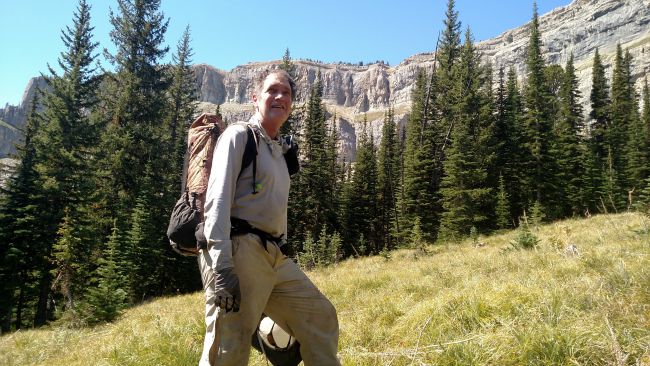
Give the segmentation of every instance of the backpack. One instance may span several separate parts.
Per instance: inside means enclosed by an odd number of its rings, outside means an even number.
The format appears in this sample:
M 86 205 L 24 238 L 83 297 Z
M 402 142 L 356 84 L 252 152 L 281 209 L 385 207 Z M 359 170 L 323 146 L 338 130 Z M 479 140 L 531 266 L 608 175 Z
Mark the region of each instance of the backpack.
M 183 171 L 183 192 L 173 208 L 168 227 L 167 233 L 172 249 L 183 256 L 197 256 L 201 246 L 206 244 L 206 240 L 197 241 L 197 235 L 202 238 L 204 215 L 204 207 L 214 151 L 220 135 L 226 127 L 223 121 L 216 115 L 204 113 L 197 118 L 191 125 L 188 132 L 188 147 L 186 155 L 186 161 Z M 252 162 L 253 166 L 253 194 L 257 193 L 255 183 L 257 160 L 257 145 L 258 137 L 248 123 L 237 122 L 246 126 L 247 134 L 247 140 L 244 151 L 239 177 Z M 291 137 L 284 137 L 285 142 L 289 143 L 291 147 L 284 155 L 290 175 L 296 174 L 299 169 L 298 156 L 298 147 Z
M 188 131 L 186 156 L 182 177 L 183 192 L 173 208 L 168 227 L 167 233 L 172 249 L 183 256 L 196 256 L 201 247 L 196 238 L 197 230 L 202 230 L 204 218 L 204 206 L 212 163 L 213 153 L 220 135 L 225 129 L 225 123 L 216 115 L 204 113 L 194 120 Z M 245 149 L 242 170 L 252 162 L 257 152 L 255 138 L 251 138 L 252 130 L 248 128 L 248 139 Z

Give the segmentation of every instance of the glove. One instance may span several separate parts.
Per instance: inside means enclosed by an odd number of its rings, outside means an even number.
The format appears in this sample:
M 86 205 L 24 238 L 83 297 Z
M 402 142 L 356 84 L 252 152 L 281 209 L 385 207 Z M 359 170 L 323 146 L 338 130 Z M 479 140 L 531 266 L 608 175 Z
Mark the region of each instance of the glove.
M 216 305 L 228 312 L 230 311 L 239 312 L 241 296 L 238 277 L 234 272 L 234 268 L 230 267 L 221 269 L 215 272 L 215 289 Z

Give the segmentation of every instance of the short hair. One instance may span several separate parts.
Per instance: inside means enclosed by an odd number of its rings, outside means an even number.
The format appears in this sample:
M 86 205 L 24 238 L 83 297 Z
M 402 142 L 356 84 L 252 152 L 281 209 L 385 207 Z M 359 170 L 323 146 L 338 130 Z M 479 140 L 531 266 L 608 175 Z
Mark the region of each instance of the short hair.
M 289 73 L 282 69 L 273 69 L 267 68 L 262 71 L 255 77 L 253 87 L 254 85 L 254 94 L 259 95 L 262 91 L 265 81 L 268 76 L 274 74 L 278 74 L 286 78 L 289 83 L 291 91 L 291 99 L 294 100 L 296 95 L 296 86 L 295 82 L 292 78 Z

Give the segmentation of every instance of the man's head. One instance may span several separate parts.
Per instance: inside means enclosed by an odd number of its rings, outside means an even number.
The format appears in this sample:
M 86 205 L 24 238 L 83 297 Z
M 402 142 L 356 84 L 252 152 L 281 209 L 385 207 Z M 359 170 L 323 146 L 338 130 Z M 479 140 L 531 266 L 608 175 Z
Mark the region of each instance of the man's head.
M 254 91 L 252 97 L 253 102 L 255 106 L 256 113 L 262 125 L 273 138 L 282 125 L 288 118 L 291 112 L 292 101 L 295 94 L 295 84 L 289 75 L 284 70 L 279 69 L 275 70 L 265 70 L 254 80 Z

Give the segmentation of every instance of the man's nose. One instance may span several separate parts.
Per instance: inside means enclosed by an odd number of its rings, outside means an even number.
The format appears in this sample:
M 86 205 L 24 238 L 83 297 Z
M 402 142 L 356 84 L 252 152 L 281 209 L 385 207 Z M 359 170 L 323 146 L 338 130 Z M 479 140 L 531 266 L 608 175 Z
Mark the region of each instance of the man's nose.
M 279 99 L 291 96 L 289 92 L 287 92 L 280 91 L 276 93 L 275 98 L 278 99 Z

